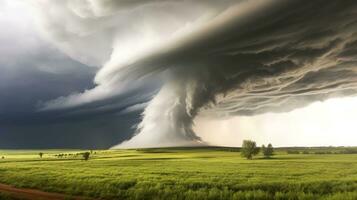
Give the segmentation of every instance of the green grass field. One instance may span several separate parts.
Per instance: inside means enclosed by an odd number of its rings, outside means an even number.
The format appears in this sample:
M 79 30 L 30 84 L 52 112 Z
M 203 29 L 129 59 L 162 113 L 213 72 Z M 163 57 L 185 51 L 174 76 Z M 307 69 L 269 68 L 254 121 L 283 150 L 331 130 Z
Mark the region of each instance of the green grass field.
M 334 154 L 337 148 L 313 149 L 308 151 L 321 152 L 331 151 L 330 153 L 316 154 L 287 154 L 285 149 L 278 149 L 273 159 L 263 159 L 260 155 L 251 160 L 244 159 L 236 149 L 224 148 L 169 148 L 165 149 L 117 150 L 94 151 L 89 161 L 83 161 L 80 156 L 75 158 L 74 154 L 83 151 L 75 150 L 40 150 L 45 153 L 41 160 L 38 156 L 39 150 L 0 150 L 0 183 L 10 184 L 18 187 L 33 188 L 51 192 L 56 192 L 105 199 L 306 199 L 353 200 L 357 199 L 357 154 Z M 54 156 L 61 153 L 73 155 L 60 158 Z

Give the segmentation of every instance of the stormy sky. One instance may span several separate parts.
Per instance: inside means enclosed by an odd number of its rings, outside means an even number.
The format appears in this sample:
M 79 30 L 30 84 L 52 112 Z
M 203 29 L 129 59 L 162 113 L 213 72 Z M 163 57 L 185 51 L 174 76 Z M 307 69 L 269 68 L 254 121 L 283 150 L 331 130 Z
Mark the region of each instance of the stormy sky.
M 245 138 L 260 138 L 259 143 L 273 140 L 280 145 L 302 145 L 310 132 L 319 132 L 309 145 L 354 145 L 346 142 L 333 143 L 333 139 L 319 143 L 318 139 L 325 130 L 312 127 L 324 127 L 330 130 L 325 123 L 333 124 L 336 130 L 327 134 L 336 134 L 339 126 L 347 134 L 347 138 L 353 138 L 349 119 L 355 118 L 357 100 L 353 97 L 357 92 L 357 3 L 353 0 L 312 1 L 304 0 L 201 0 L 166 1 L 162 0 L 96 0 L 30 1 L 5 0 L 0 2 L 0 148 L 110 148 L 197 145 L 237 145 Z M 276 125 L 276 120 L 283 124 L 288 121 L 301 129 L 288 133 L 292 138 L 300 136 L 305 139 L 293 144 L 288 138 L 277 140 L 290 127 Z M 344 107 L 341 105 L 350 105 L 345 111 L 328 112 L 329 118 L 321 118 L 325 110 Z M 218 128 L 227 126 L 235 135 Z M 305 115 L 312 116 L 310 122 L 302 121 Z M 327 100 L 343 98 L 349 102 Z M 323 106 L 315 104 L 321 101 L 326 101 Z M 280 129 L 278 136 L 270 135 Z

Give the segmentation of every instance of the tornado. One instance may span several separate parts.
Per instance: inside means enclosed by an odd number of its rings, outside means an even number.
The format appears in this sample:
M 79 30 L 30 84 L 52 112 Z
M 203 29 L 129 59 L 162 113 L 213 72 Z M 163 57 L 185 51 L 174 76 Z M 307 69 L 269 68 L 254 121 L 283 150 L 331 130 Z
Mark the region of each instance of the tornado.
M 83 0 L 81 1 L 43 1 L 32 6 L 36 15 L 42 16 L 39 23 L 44 35 L 62 51 L 79 61 L 99 68 L 94 81 L 97 86 L 87 91 L 46 102 L 39 110 L 68 109 L 94 102 L 103 102 L 136 87 L 146 84 L 148 80 L 158 81 L 159 85 L 151 95 L 142 114 L 142 120 L 137 126 L 135 134 L 131 139 L 112 148 L 122 148 L 210 145 L 197 136 L 193 129 L 196 116 L 204 116 L 215 118 L 259 114 L 269 112 L 286 112 L 319 101 L 335 97 L 356 95 L 357 88 L 357 2 L 353 0 L 338 1 L 279 0 L 171 1 L 145 1 Z M 98 47 L 94 49 L 87 46 Z

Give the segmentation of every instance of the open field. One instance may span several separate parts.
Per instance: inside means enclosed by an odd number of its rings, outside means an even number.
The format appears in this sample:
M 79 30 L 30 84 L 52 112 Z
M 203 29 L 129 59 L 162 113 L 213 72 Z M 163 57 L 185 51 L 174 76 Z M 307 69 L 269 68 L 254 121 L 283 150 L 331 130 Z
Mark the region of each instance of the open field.
M 344 152 L 345 149 L 338 148 L 290 149 L 297 151 L 307 151 L 311 154 L 286 154 L 287 149 L 278 149 L 273 159 L 263 159 L 260 155 L 251 160 L 247 160 L 241 157 L 238 149 L 226 148 L 165 148 L 161 149 L 117 150 L 94 151 L 88 161 L 83 161 L 81 156 L 74 156 L 81 150 L 0 150 L 0 183 L 9 184 L 21 188 L 33 188 L 47 191 L 101 199 L 312 199 L 335 199 L 352 200 L 357 199 L 357 154 L 334 154 L 338 152 Z M 42 160 L 38 155 L 40 151 L 44 153 Z M 59 158 L 57 154 L 68 154 Z

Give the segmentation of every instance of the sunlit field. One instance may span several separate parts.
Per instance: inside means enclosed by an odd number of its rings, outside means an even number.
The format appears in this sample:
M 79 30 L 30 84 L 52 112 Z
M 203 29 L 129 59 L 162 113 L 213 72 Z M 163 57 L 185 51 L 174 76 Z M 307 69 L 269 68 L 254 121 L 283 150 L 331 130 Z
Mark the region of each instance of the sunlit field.
M 272 159 L 264 159 L 260 154 L 251 161 L 241 157 L 238 149 L 232 148 L 169 148 L 167 149 L 109 150 L 93 150 L 88 161 L 84 161 L 78 153 L 85 152 L 80 150 L 0 150 L 0 183 L 10 184 L 22 188 L 35 188 L 45 191 L 62 193 L 99 199 L 312 199 L 357 199 L 357 154 L 353 154 L 356 149 L 334 148 L 313 148 L 277 149 Z M 39 152 L 43 152 L 43 158 L 39 157 Z

